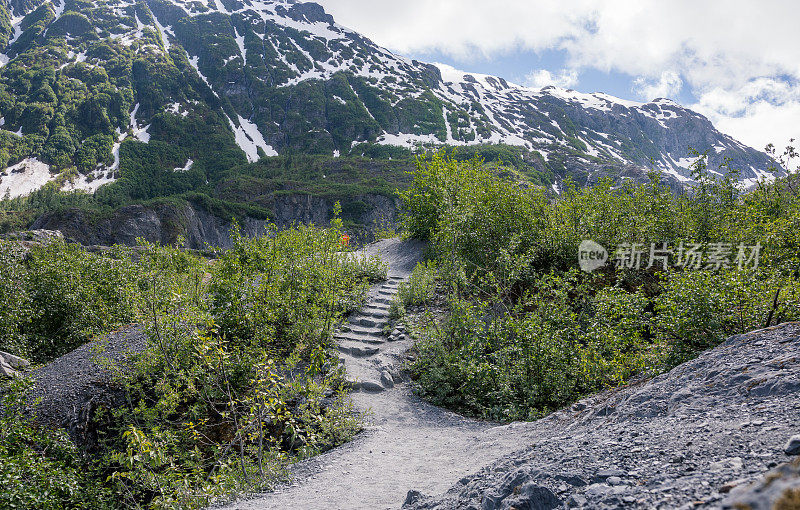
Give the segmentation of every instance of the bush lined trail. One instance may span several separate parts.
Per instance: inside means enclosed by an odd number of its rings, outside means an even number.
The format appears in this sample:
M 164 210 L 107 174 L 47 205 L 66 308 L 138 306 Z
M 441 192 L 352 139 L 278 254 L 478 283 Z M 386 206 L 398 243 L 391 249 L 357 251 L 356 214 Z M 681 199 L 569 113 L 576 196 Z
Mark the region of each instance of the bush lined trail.
M 524 440 L 506 428 L 498 428 L 493 423 L 471 420 L 425 403 L 413 396 L 409 384 L 398 379 L 399 356 L 412 345 L 407 335 L 391 343 L 382 332 L 388 321 L 388 307 L 399 282 L 406 280 L 422 255 L 423 244 L 417 242 L 392 239 L 372 244 L 364 250 L 369 255 L 378 254 L 389 266 L 387 281 L 372 287 L 362 312 L 351 317 L 350 323 L 336 335 L 342 359 L 355 388 L 353 399 L 358 409 L 369 412 L 366 430 L 350 443 L 297 465 L 293 471 L 295 480 L 292 485 L 250 500 L 230 505 L 230 509 L 287 508 L 319 509 L 400 508 L 409 490 L 419 490 L 429 495 L 443 492 L 460 479 L 499 457 L 525 445 Z
M 348 375 L 357 383 L 353 398 L 359 409 L 371 411 L 368 427 L 351 442 L 293 467 L 294 484 L 226 507 L 243 510 L 281 508 L 326 509 L 361 509 L 406 508 L 412 509 L 509 508 L 558 508 L 566 505 L 583 508 L 638 508 L 719 507 L 732 487 L 743 487 L 786 458 L 782 449 L 787 438 L 797 431 L 793 409 L 800 409 L 797 390 L 800 379 L 796 362 L 800 337 L 800 323 L 790 323 L 738 336 L 661 376 L 590 396 L 541 420 L 502 425 L 468 419 L 418 400 L 407 382 L 387 382 L 386 373 L 394 376 L 399 354 L 410 346 L 410 340 L 379 341 L 387 319 L 385 309 L 399 282 L 407 279 L 421 252 L 421 246 L 390 239 L 369 247 L 367 252 L 379 254 L 390 265 L 388 281 L 373 288 L 363 312 L 351 318 L 351 328 L 338 334 Z M 368 353 L 354 348 L 359 344 L 377 349 Z

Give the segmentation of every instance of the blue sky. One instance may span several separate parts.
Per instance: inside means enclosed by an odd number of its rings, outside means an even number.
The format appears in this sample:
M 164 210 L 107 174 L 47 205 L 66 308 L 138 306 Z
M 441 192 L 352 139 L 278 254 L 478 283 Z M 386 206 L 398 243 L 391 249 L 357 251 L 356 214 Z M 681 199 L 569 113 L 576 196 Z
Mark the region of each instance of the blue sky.
M 795 0 L 483 0 L 317 0 L 340 23 L 359 32 L 396 53 L 429 62 L 441 62 L 468 72 L 497 75 L 524 86 L 539 87 L 551 84 L 584 92 L 603 92 L 629 100 L 646 101 L 665 96 L 706 115 L 719 129 L 760 150 L 770 141 L 781 147 L 800 132 L 800 7 Z
M 532 85 L 529 75 L 532 71 L 545 70 L 557 74 L 566 67 L 567 55 L 565 50 L 550 49 L 539 52 L 516 48 L 488 58 L 477 54 L 473 59 L 462 60 L 437 50 L 417 51 L 404 54 L 407 56 L 425 62 L 441 62 L 464 71 L 503 77 L 512 82 L 525 86 Z M 590 68 L 577 71 L 577 82 L 566 87 L 585 92 L 603 92 L 624 99 L 635 101 L 643 101 L 643 97 L 637 93 L 634 84 L 636 77 L 617 71 L 607 71 Z M 692 104 L 698 100 L 689 88 L 684 87 L 675 94 L 671 94 L 669 98 L 683 104 Z

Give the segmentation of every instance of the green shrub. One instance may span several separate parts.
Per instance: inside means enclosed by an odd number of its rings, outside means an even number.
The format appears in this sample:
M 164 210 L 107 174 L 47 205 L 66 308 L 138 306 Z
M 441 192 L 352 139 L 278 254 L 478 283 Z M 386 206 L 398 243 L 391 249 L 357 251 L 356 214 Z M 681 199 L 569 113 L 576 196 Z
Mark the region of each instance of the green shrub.
M 401 317 L 405 312 L 405 308 L 409 306 L 417 306 L 425 304 L 433 298 L 436 287 L 436 271 L 435 262 L 430 261 L 426 262 L 421 262 L 417 264 L 411 274 L 408 282 L 401 282 L 398 286 L 398 290 L 390 305 L 389 311 L 390 317 L 395 319 Z
M 781 277 L 768 277 L 752 272 L 728 270 L 719 272 L 697 271 L 664 274 L 663 293 L 655 299 L 656 320 L 655 329 L 658 335 L 670 349 L 670 363 L 676 364 L 691 358 L 698 352 L 714 346 L 732 334 L 743 333 L 766 326 L 771 323 L 800 319 L 798 300 L 800 293 L 800 280 Z
M 424 331 L 412 369 L 422 395 L 437 403 L 471 415 L 500 420 L 530 419 L 560 407 L 587 393 L 623 382 L 632 375 L 654 368 L 650 350 L 641 332 L 649 320 L 646 297 L 638 293 L 631 294 L 613 286 L 593 292 L 594 281 L 574 272 L 563 276 L 547 275 L 509 311 L 496 310 L 488 303 L 473 303 L 464 299 L 451 298 L 448 315 L 441 328 L 429 328 Z
M 12 383 L 3 396 L 3 411 L 0 415 L 0 481 L 4 487 L 0 494 L 0 508 L 30 508 L 59 510 L 64 508 L 85 509 L 113 508 L 114 494 L 93 480 L 91 466 L 85 463 L 79 451 L 62 430 L 53 431 L 38 426 L 32 418 L 25 413 L 27 382 L 19 380 Z
M 701 156 L 693 166 L 697 185 L 690 193 L 674 194 L 655 172 L 646 184 L 627 182 L 616 188 L 607 180 L 584 190 L 567 181 L 558 200 L 548 200 L 540 190 L 523 188 L 512 180 L 514 174 L 483 165 L 481 159 L 458 161 L 461 156 L 440 154 L 420 160 L 410 188 L 401 194 L 406 211 L 404 225 L 410 235 L 432 241 L 442 289 L 449 293 L 445 319 L 439 324 L 422 321 L 416 326 L 418 355 L 411 367 L 419 393 L 434 402 L 474 416 L 506 420 L 536 417 L 603 388 L 621 384 L 637 374 L 647 375 L 671 368 L 732 335 L 800 317 L 800 241 L 796 228 L 800 223 L 800 201 L 789 179 L 782 179 L 743 195 L 730 177 L 714 179 Z M 576 271 L 578 246 L 589 238 L 611 249 L 624 243 L 693 244 L 728 243 L 735 246 L 761 244 L 760 268 L 722 267 L 718 269 L 679 267 L 673 253 L 670 269 L 646 266 L 614 269 L 610 265 L 590 275 Z M 404 298 L 398 298 L 392 309 L 394 316 L 403 313 Z
M 4 331 L 0 347 L 29 358 L 35 363 L 45 362 L 64 354 L 85 343 L 96 335 L 110 331 L 133 320 L 136 313 L 135 294 L 136 268 L 125 253 L 119 250 L 107 256 L 100 256 L 89 253 L 79 245 L 56 241 L 43 246 L 32 247 L 23 259 L 19 253 L 19 247 L 12 243 L 0 243 L 0 254 L 9 269 L 0 276 L 0 288 L 6 289 L 1 296 L 7 303 L 0 318 L 0 326 Z

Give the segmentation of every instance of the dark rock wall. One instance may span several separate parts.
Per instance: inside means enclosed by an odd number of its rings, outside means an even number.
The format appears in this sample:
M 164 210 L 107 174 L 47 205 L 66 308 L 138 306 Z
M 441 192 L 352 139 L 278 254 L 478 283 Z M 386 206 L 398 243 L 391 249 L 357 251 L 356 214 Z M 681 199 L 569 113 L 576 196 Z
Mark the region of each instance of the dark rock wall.
M 135 245 L 139 238 L 158 244 L 173 244 L 182 236 L 186 241 L 186 247 L 192 249 L 203 249 L 208 245 L 212 247 L 229 248 L 232 244 L 230 233 L 233 224 L 214 215 L 198 205 L 188 203 L 183 205 L 163 204 L 154 206 L 132 205 L 121 208 L 105 218 L 95 218 L 85 211 L 75 210 L 62 211 L 44 214 L 35 221 L 31 229 L 60 230 L 65 237 L 87 245 Z M 343 203 L 343 218 L 348 226 L 348 233 L 358 241 L 368 241 L 374 238 L 373 231 L 397 225 L 399 206 L 397 199 L 375 194 L 355 196 Z M 296 224 L 327 225 L 331 218 L 336 200 L 310 195 L 296 195 L 277 195 L 273 201 L 274 223 L 281 230 Z M 262 234 L 271 222 L 248 217 L 238 223 L 242 235 L 253 237 Z

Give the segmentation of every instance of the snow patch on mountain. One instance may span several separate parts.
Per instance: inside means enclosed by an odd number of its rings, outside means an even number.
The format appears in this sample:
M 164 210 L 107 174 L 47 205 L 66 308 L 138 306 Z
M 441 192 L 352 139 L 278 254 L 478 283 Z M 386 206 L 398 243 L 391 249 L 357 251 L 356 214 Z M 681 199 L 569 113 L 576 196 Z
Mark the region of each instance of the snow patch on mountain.
M 245 64 L 247 62 L 246 55 L 246 49 L 244 45 L 244 36 L 240 36 L 237 29 L 234 27 L 235 40 L 239 48 L 242 59 Z
M 438 145 L 442 143 L 434 134 L 425 135 L 405 134 L 401 133 L 397 134 L 384 133 L 377 139 L 377 143 L 383 145 L 389 145 L 409 147 L 414 147 L 418 145 Z
M 175 173 L 176 172 L 186 172 L 192 168 L 194 162 L 192 159 L 188 159 L 186 163 L 183 167 L 178 167 L 174 168 Z
M 6 49 L 16 42 L 22 34 L 21 24 L 25 16 L 16 16 L 13 7 L 10 7 L 10 24 L 13 31 L 12 35 L 7 44 Z M 2 67 L 12 60 L 6 53 L 0 53 L 0 67 Z
M 171 44 L 169 40 L 168 33 L 174 37 L 174 33 L 171 26 L 163 26 L 159 21 L 155 15 L 156 14 L 152 12 L 154 23 L 159 33 L 161 39 L 164 46 L 165 51 L 169 51 Z
M 20 162 L 4 169 L 0 174 L 0 198 L 7 196 L 14 198 L 27 195 L 39 189 L 53 179 L 48 165 L 40 161 L 36 158 L 26 158 Z
M 133 136 L 138 140 L 144 143 L 148 143 L 150 139 L 150 134 L 147 132 L 151 125 L 149 124 L 144 127 L 139 127 L 136 117 L 140 105 L 138 102 L 130 115 L 130 128 L 133 132 Z
M 202 80 L 208 87 L 215 96 L 219 97 L 218 95 L 211 85 L 209 81 L 202 73 L 199 68 L 199 56 L 189 56 L 187 52 L 188 60 L 190 64 L 195 70 L 199 76 Z
M 277 156 L 278 154 L 273 147 L 266 143 L 262 135 L 255 124 L 248 120 L 238 115 L 239 126 L 235 125 L 232 120 L 228 117 L 228 121 L 231 128 L 234 132 L 236 143 L 245 153 L 249 162 L 254 162 L 260 159 L 258 151 L 260 147 L 267 156 Z
M 114 182 L 116 179 L 111 171 L 96 170 L 88 174 L 79 176 L 78 178 L 71 182 L 67 182 L 62 189 L 64 191 L 84 191 L 90 193 L 96 192 L 101 186 Z

